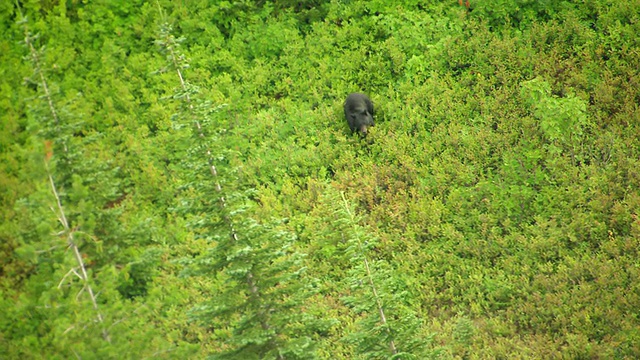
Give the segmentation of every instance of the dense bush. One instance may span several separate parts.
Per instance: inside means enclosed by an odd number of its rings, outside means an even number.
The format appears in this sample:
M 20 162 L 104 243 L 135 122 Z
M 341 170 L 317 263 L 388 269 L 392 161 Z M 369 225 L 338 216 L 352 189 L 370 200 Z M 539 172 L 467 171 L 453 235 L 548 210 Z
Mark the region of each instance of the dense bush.
M 637 269 L 640 245 L 640 110 L 639 8 L 635 2 L 591 1 L 496 1 L 490 2 L 386 1 L 253 1 L 126 3 L 35 2 L 0 5 L 0 25 L 6 35 L 0 41 L 0 259 L 0 358 L 55 358 L 342 358 L 640 358 L 640 273 Z M 350 135 L 341 107 L 348 92 L 367 92 L 376 106 L 376 125 L 365 140 Z

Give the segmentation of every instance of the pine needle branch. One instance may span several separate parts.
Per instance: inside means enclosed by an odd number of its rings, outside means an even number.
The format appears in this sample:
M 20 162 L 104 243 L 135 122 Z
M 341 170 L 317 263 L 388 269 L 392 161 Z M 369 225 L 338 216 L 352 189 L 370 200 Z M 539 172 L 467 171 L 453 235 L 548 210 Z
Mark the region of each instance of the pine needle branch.
M 380 320 L 389 336 L 390 340 L 389 347 L 392 355 L 396 355 L 397 351 L 390 326 L 387 321 L 382 302 L 377 290 L 367 256 L 366 256 L 362 242 L 358 235 L 358 230 L 355 216 L 351 211 L 350 207 L 344 194 L 341 190 L 340 194 L 343 201 L 343 205 L 347 215 L 349 216 L 349 221 L 353 227 L 355 240 L 357 241 L 358 248 L 364 264 L 369 285 L 376 303 L 377 309 L 380 316 Z
M 42 97 L 46 100 L 49 111 L 54 121 L 56 128 L 60 126 L 60 119 L 58 113 L 54 104 L 53 97 L 51 92 L 41 64 L 40 56 L 33 43 L 37 36 L 31 33 L 27 25 L 28 21 L 26 17 L 23 14 L 18 2 L 16 2 L 20 17 L 19 23 L 23 24 L 24 32 L 24 42 L 29 51 L 29 58 L 34 67 L 34 73 L 39 79 L 39 84 L 41 85 L 43 93 L 44 93 Z M 66 145 L 63 141 L 63 148 L 66 153 L 68 150 Z

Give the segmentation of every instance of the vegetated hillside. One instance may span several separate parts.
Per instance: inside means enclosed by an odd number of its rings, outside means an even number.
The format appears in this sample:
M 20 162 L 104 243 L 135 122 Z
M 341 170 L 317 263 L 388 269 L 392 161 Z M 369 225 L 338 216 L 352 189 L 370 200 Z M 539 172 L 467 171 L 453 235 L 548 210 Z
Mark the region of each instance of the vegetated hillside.
M 179 2 L 36 2 L 1 5 L 0 74 L 0 224 L 0 359 L 124 358 L 341 359 L 378 358 L 640 358 L 640 52 L 640 7 L 638 1 L 426 1 Z M 343 98 L 355 91 L 367 93 L 375 104 L 375 125 L 365 140 L 351 135 L 342 113 Z

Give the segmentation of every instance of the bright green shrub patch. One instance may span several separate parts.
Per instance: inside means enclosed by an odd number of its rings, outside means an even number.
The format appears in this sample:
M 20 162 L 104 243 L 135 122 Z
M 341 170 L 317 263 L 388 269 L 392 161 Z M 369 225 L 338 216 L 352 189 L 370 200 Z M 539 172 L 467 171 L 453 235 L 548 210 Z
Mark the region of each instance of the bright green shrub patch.
M 401 358 L 639 358 L 640 139 L 639 8 L 634 2 L 593 1 L 475 1 L 465 2 L 409 1 L 206 2 L 202 1 L 116 4 L 61 2 L 1 5 L 0 75 L 0 273 L 0 358 L 323 358 L 330 359 Z M 375 103 L 375 125 L 366 139 L 351 136 L 341 108 L 348 92 L 365 91 Z

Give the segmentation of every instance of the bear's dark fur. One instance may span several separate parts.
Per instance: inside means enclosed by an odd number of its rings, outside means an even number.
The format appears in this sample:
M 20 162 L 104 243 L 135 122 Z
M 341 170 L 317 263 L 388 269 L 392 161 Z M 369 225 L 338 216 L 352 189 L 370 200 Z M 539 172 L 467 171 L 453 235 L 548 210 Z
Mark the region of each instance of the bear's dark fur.
M 374 126 L 374 119 L 373 121 L 374 110 L 372 102 L 365 94 L 359 93 L 351 93 L 347 98 L 344 104 L 344 110 L 346 119 L 352 132 L 359 131 L 361 135 L 366 135 L 369 127 Z

